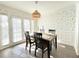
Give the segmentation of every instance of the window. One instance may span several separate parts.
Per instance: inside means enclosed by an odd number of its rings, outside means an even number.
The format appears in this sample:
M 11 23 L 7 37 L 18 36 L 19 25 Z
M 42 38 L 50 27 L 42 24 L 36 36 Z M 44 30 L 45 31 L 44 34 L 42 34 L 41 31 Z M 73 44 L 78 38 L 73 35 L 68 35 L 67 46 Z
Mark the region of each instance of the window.
M 4 15 L 0 15 L 1 27 L 1 32 L 2 36 L 1 34 L 2 37 L 2 41 L 1 39 L 2 45 L 5 45 L 9 44 L 9 34 L 8 21 L 8 16 Z
M 30 21 L 28 19 L 24 19 L 24 31 L 30 31 Z
M 21 24 L 21 19 L 19 18 L 14 18 L 16 17 L 12 18 L 13 24 L 13 42 L 16 42 L 22 40 L 22 30 L 21 27 L 22 29 Z
M 23 23 L 24 25 L 24 32 L 29 31 L 30 33 L 30 20 L 26 19 L 25 18 Z M 25 35 L 24 38 L 25 40 Z

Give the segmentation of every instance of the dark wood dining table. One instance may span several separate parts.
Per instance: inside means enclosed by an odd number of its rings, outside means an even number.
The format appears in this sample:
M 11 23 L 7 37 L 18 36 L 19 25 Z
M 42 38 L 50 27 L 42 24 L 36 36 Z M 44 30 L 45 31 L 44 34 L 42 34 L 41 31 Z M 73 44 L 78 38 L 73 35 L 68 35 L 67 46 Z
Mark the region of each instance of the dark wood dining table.
M 57 35 L 56 34 L 46 33 L 43 32 L 42 34 L 42 38 L 49 43 L 47 44 L 48 46 L 48 58 L 50 58 L 50 42 L 54 41 L 54 45 L 57 50 Z M 33 36 L 33 33 L 31 33 L 30 36 Z

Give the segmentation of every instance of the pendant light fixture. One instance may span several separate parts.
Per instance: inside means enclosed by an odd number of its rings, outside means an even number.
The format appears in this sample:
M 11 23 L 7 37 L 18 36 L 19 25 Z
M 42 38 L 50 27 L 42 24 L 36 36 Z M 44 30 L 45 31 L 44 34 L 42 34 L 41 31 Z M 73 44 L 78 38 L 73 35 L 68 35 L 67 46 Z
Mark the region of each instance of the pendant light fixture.
M 34 20 L 38 20 L 40 17 L 41 16 L 39 12 L 37 11 L 39 10 L 35 10 L 32 14 L 32 19 Z M 35 1 L 36 6 L 38 2 L 39 1 Z

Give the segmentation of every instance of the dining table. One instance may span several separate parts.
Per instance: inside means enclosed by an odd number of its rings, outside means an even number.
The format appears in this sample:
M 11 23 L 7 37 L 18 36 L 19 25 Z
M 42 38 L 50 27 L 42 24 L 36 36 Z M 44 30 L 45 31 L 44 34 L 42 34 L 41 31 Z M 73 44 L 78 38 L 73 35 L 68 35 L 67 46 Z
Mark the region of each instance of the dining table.
M 54 34 L 46 32 L 39 32 L 37 33 L 42 33 L 42 36 L 43 40 L 47 41 L 48 42 L 47 46 L 48 44 L 48 58 L 50 58 L 50 44 L 53 40 L 54 44 L 56 50 L 57 48 L 57 34 Z M 30 36 L 33 37 L 33 33 L 31 33 Z

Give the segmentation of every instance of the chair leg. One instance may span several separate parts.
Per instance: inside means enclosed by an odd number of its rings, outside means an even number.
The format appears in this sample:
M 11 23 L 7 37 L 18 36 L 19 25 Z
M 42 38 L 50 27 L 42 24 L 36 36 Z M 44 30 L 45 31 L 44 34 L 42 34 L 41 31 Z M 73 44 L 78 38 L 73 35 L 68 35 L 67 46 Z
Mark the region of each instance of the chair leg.
M 43 57 L 43 49 L 42 51 L 42 59 Z
M 35 55 L 36 57 L 36 52 L 37 48 L 35 48 Z
M 26 41 L 26 47 L 25 47 L 27 50 L 28 42 L 29 41 Z
M 30 43 L 29 52 L 30 54 L 31 52 L 31 45 Z

